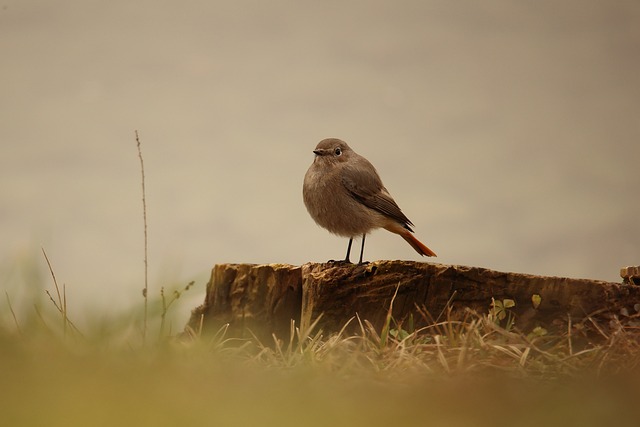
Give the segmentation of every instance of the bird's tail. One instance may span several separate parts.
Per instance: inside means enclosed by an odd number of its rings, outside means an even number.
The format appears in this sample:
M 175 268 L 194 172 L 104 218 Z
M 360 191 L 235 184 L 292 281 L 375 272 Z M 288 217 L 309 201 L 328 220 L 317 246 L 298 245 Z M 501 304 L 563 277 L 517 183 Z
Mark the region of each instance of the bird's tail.
M 399 234 L 421 255 L 432 257 L 437 257 L 436 253 L 434 252 L 416 238 L 410 231 L 406 230 L 407 231 Z

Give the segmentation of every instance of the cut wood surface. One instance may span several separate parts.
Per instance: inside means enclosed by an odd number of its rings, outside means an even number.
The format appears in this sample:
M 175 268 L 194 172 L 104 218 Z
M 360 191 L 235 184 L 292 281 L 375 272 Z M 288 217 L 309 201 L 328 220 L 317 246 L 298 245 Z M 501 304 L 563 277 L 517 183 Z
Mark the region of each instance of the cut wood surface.
M 227 323 L 229 336 L 250 336 L 250 332 L 261 339 L 270 340 L 272 334 L 282 338 L 289 337 L 291 320 L 304 329 L 320 317 L 317 327 L 326 333 L 337 332 L 354 316 L 372 323 L 378 331 L 382 328 L 392 301 L 392 313 L 395 324 L 406 324 L 411 315 L 414 327 L 424 326 L 447 315 L 456 317 L 470 309 L 480 314 L 488 314 L 493 300 L 512 300 L 516 305 L 508 309 L 515 317 L 517 328 L 526 332 L 538 326 L 551 330 L 565 328 L 567 321 L 578 322 L 590 316 L 610 319 L 622 313 L 638 313 L 640 301 L 640 287 L 631 284 L 503 272 L 474 267 L 405 261 L 379 261 L 361 265 L 338 263 L 310 263 L 300 266 L 281 264 L 256 265 L 252 264 L 221 264 L 214 267 L 207 289 L 204 304 L 194 310 L 188 326 L 194 329 L 214 332 Z M 357 321 L 352 321 L 348 330 L 354 333 L 359 327 Z

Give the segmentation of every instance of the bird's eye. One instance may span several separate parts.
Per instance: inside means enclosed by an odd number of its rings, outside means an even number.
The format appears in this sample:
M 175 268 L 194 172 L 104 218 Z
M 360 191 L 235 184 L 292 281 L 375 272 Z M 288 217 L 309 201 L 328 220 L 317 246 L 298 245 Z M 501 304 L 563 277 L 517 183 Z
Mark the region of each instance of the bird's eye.
M 335 148 L 334 153 L 336 156 L 340 156 L 342 153 L 342 151 L 340 147 L 336 147 L 338 148 Z

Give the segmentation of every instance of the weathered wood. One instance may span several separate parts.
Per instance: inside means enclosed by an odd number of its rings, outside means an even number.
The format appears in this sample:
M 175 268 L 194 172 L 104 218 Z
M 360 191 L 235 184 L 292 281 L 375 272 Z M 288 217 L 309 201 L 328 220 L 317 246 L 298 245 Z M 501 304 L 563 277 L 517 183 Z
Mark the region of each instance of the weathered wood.
M 523 330 L 529 330 L 537 325 L 553 329 L 553 323 L 571 316 L 574 321 L 579 321 L 588 316 L 597 313 L 617 313 L 625 306 L 629 311 L 635 303 L 640 302 L 640 288 L 621 284 L 590 280 L 500 272 L 482 268 L 440 264 L 394 261 L 381 261 L 362 266 L 345 267 L 322 264 L 308 264 L 302 267 L 303 280 L 302 321 L 303 326 L 308 324 L 322 313 L 321 326 L 329 330 L 338 330 L 349 317 L 357 313 L 361 319 L 366 319 L 379 329 L 384 323 L 391 300 L 397 288 L 392 314 L 395 321 L 403 321 L 412 313 L 416 327 L 431 319 L 425 319 L 419 311 L 428 312 L 433 319 L 438 319 L 450 303 L 454 316 L 469 307 L 479 313 L 488 313 L 492 300 L 512 299 L 516 304 L 511 310 L 516 317 L 516 325 Z M 540 304 L 534 307 L 532 299 L 534 295 L 540 295 Z
M 193 310 L 189 324 L 193 330 L 198 331 L 202 324 L 203 331 L 215 332 L 225 324 L 229 325 L 227 336 L 234 337 L 246 337 L 253 333 L 261 340 L 270 340 L 270 336 L 273 332 L 278 336 L 288 336 L 292 319 L 299 325 L 302 290 L 301 289 L 301 268 L 292 265 L 280 264 L 259 265 L 251 264 L 220 264 L 213 268 L 210 281 L 207 286 L 204 304 Z
M 281 337 L 288 337 L 291 318 L 305 329 L 322 314 L 318 327 L 328 333 L 340 330 L 350 318 L 357 314 L 362 320 L 367 320 L 380 330 L 386 318 L 388 309 L 395 294 L 392 313 L 395 322 L 404 322 L 411 314 L 416 328 L 429 322 L 424 312 L 437 319 L 449 305 L 454 316 L 469 308 L 479 313 L 488 313 L 492 300 L 512 299 L 516 306 L 509 309 L 516 317 L 516 326 L 525 332 L 538 325 L 549 329 L 560 328 L 569 316 L 575 323 L 593 314 L 612 316 L 621 313 L 635 313 L 640 301 L 640 287 L 629 284 L 502 272 L 473 267 L 402 261 L 381 261 L 363 265 L 338 263 L 306 264 L 301 267 L 278 264 L 265 265 L 233 264 L 215 265 L 208 286 L 204 304 L 194 311 L 189 325 L 196 330 L 202 315 L 205 329 L 210 330 L 229 322 L 229 334 L 236 336 L 246 335 L 247 328 L 263 339 L 273 333 Z M 534 304 L 532 298 L 535 294 L 540 297 L 539 304 Z M 357 322 L 352 322 L 352 327 L 357 328 Z
M 625 283 L 631 283 L 636 285 L 640 285 L 640 266 L 629 266 L 621 268 L 620 273 L 621 277 L 623 278 Z

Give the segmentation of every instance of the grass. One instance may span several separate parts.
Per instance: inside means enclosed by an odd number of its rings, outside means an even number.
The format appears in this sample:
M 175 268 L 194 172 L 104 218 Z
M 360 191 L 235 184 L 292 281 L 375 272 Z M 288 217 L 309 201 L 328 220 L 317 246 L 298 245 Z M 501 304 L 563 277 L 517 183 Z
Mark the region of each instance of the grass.
M 450 306 L 436 317 L 421 311 L 422 319 L 398 324 L 391 315 L 393 300 L 388 308 L 385 324 L 378 330 L 365 319 L 352 318 L 339 333 L 325 334 L 319 327 L 321 318 L 304 331 L 292 322 L 287 336 L 275 336 L 268 342 L 230 337 L 225 324 L 217 330 L 203 332 L 201 327 L 182 331 L 170 329 L 171 311 L 182 301 L 181 296 L 192 289 L 193 282 L 170 291 L 160 287 L 158 298 L 149 293 L 148 310 L 141 304 L 134 312 L 75 322 L 66 305 L 66 287 L 58 285 L 52 265 L 44 254 L 52 284 L 49 299 L 30 310 L 14 306 L 7 292 L 0 324 L 0 424 L 10 426 L 106 425 L 139 426 L 210 425 L 233 426 L 260 425 L 357 426 L 400 425 L 485 426 L 516 425 L 636 425 L 640 412 L 634 402 L 640 390 L 640 313 L 628 314 L 606 321 L 590 317 L 579 323 L 567 322 L 560 334 L 538 329 L 526 334 L 518 331 L 512 302 L 493 300 L 483 314 L 467 310 L 462 317 L 454 317 Z M 413 323 L 429 325 L 416 330 Z M 355 324 L 357 333 L 347 334 Z
M 225 327 L 208 335 L 195 330 L 178 336 L 163 335 L 152 343 L 143 343 L 141 331 L 131 334 L 127 328 L 107 334 L 68 328 L 65 333 L 62 323 L 52 320 L 4 325 L 0 331 L 0 419 L 3 425 L 136 425 L 323 425 L 443 425 L 447 426 L 520 425 L 634 425 L 640 412 L 634 403 L 640 389 L 638 328 L 624 324 L 598 325 L 603 335 L 599 341 L 578 350 L 576 344 L 581 326 L 558 336 L 529 336 L 507 329 L 490 314 L 469 313 L 457 321 L 448 316 L 420 330 L 408 331 L 397 327 L 389 315 L 387 327 L 377 332 L 366 320 L 354 318 L 360 332 L 352 336 L 342 332 L 325 336 L 315 325 L 302 331 L 292 322 L 290 335 L 263 344 L 256 339 L 235 339 L 227 336 Z M 53 314 L 68 319 L 70 314 L 51 309 Z
M 413 319 L 398 325 L 391 315 L 392 300 L 383 326 L 378 331 L 366 319 L 352 318 L 339 333 L 325 334 L 316 323 L 303 330 L 293 323 L 287 336 L 274 336 L 267 342 L 229 337 L 225 324 L 217 330 L 203 332 L 202 327 L 172 332 L 170 325 L 171 311 L 182 301 L 181 296 L 192 289 L 193 283 L 171 290 L 160 289 L 157 299 L 150 295 L 147 323 L 142 304 L 135 312 L 75 322 L 65 303 L 67 288 L 58 286 L 51 263 L 47 262 L 53 289 L 48 299 L 31 310 L 13 306 L 9 293 L 5 293 L 6 314 L 0 322 L 0 425 L 11 426 L 111 425 L 134 426 L 215 425 L 227 426 L 266 425 L 345 426 L 430 425 L 457 426 L 546 425 L 636 425 L 640 411 L 634 401 L 640 390 L 640 328 L 638 312 L 605 322 L 591 317 L 579 323 L 568 322 L 560 334 L 547 331 L 519 332 L 510 301 L 493 301 L 482 314 L 467 310 L 462 317 L 454 317 L 451 306 L 434 318 L 424 311 L 419 313 L 429 325 L 415 330 Z M 355 324 L 357 334 L 346 333 Z
M 144 168 L 137 131 L 136 140 L 141 168 L 145 250 L 144 300 L 135 312 L 74 323 L 67 306 L 66 286 L 59 287 L 52 265 L 44 254 L 54 288 L 46 305 L 35 303 L 32 310 L 16 308 L 6 292 L 5 316 L 0 316 L 0 426 L 171 426 L 182 425 L 247 426 L 553 426 L 576 425 L 584 426 L 637 425 L 640 412 L 635 404 L 640 391 L 640 330 L 637 313 L 603 323 L 593 317 L 574 325 L 569 320 L 565 331 L 556 335 L 540 329 L 527 334 L 517 331 L 511 300 L 493 301 L 484 314 L 467 311 L 462 318 L 454 318 L 449 308 L 436 318 L 422 312 L 429 326 L 415 330 L 413 319 L 397 325 L 388 309 L 385 325 L 378 331 L 366 319 L 354 318 L 339 333 L 325 334 L 317 322 L 304 331 L 292 322 L 288 336 L 274 338 L 269 342 L 229 337 L 225 325 L 216 331 L 188 330 L 180 334 L 168 327 L 168 315 L 194 283 L 170 292 L 161 288 L 155 301 L 147 282 L 147 240 Z M 359 333 L 349 335 L 344 331 L 354 323 Z M 42 277 L 29 267 L 30 277 Z

